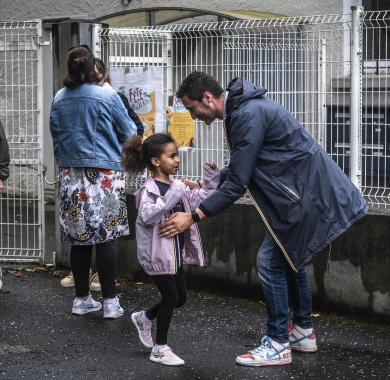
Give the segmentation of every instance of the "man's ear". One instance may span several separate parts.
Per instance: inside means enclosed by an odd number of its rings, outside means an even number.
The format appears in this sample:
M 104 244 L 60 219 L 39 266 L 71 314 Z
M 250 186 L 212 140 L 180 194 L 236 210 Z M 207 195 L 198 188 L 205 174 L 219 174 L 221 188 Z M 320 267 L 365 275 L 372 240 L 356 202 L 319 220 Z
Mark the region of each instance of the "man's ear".
M 203 93 L 203 97 L 202 99 L 203 103 L 205 103 L 207 105 L 211 103 L 214 97 L 212 93 L 208 91 L 206 91 Z

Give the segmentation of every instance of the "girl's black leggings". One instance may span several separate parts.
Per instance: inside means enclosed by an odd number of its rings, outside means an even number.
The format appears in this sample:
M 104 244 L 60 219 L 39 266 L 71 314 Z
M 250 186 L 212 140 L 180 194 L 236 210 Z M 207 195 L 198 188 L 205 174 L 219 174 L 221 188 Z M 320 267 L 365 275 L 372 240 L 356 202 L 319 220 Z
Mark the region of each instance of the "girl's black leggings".
M 172 275 L 158 275 L 152 276 L 161 295 L 161 301 L 145 312 L 148 319 L 152 320 L 157 317 L 157 321 L 156 344 L 161 345 L 167 344 L 167 335 L 174 309 L 185 304 L 187 298 L 186 293 L 185 277 L 182 265 L 178 270 L 176 274 Z
M 95 245 L 96 249 L 96 266 L 101 285 L 103 298 L 114 298 L 116 295 L 115 279 L 116 269 L 115 241 L 111 241 L 109 242 Z M 91 264 L 92 249 L 93 245 L 71 245 L 70 262 L 75 282 L 76 296 L 79 297 L 84 297 L 89 295 L 89 276 Z

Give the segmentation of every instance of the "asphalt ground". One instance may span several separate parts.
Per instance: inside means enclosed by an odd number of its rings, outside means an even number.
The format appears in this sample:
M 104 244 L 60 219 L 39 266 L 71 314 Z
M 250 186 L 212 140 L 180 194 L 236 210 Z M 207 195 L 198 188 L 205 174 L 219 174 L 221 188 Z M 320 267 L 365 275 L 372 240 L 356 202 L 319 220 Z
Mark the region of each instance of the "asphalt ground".
M 243 299 L 197 291 L 189 291 L 187 304 L 175 312 L 169 335 L 169 344 L 185 362 L 184 367 L 167 367 L 149 361 L 149 350 L 142 346 L 130 318 L 132 312 L 148 307 L 158 300 L 158 292 L 151 283 L 122 282 L 118 293 L 126 314 L 120 319 L 109 321 L 102 319 L 102 311 L 79 317 L 70 314 L 74 289 L 59 287 L 59 272 L 41 272 L 37 270 L 33 272 L 19 271 L 5 272 L 3 289 L 0 293 L 0 379 L 142 379 L 243 379 L 362 379 L 366 378 L 385 379 L 390 378 L 390 326 L 367 321 L 363 322 L 335 314 L 315 313 L 314 319 L 319 349 L 315 354 L 293 353 L 293 363 L 287 366 L 260 368 L 235 365 L 235 357 L 256 346 L 265 328 L 266 315 L 264 307 L 259 301 Z M 100 293 L 93 293 L 99 299 Z

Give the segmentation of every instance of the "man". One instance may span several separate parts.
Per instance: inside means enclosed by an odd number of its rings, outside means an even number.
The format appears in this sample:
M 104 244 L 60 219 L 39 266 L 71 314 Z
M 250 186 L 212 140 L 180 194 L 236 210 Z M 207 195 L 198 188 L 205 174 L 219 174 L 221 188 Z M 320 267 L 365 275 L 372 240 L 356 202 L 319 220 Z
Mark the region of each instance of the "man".
M 367 213 L 367 204 L 356 188 L 331 158 L 288 111 L 265 96 L 266 90 L 239 78 L 233 79 L 225 92 L 213 78 L 202 72 L 193 72 L 182 83 L 177 94 L 191 114 L 193 119 L 197 118 L 209 124 L 216 119 L 224 119 L 226 136 L 231 152 L 231 157 L 226 172 L 226 179 L 216 191 L 191 213 L 176 213 L 162 226 L 161 235 L 171 237 L 189 227 L 192 223 L 217 214 L 236 201 L 249 189 L 253 202 L 268 230 L 258 254 L 257 266 L 268 313 L 267 334 L 261 340 L 260 346 L 235 359 L 238 364 L 253 366 L 283 365 L 291 363 L 291 349 L 303 352 L 317 352 L 316 338 L 312 324 L 311 291 L 305 266 L 321 251 Z M 288 327 L 288 302 L 289 294 L 292 300 L 293 316 L 292 323 Z
M 4 181 L 8 179 L 9 175 L 9 162 L 10 164 L 9 147 L 6 138 L 4 130 L 2 125 L 0 121 L 0 193 L 3 191 L 4 187 Z M 0 266 L 0 291 L 2 287 L 2 270 Z

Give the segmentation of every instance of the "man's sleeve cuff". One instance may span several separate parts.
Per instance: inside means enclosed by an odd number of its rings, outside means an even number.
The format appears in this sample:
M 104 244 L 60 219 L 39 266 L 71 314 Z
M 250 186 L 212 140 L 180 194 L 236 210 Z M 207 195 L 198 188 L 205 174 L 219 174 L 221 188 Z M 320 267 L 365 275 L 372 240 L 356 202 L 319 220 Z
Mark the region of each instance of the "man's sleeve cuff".
M 211 212 L 205 208 L 203 204 L 199 205 L 198 208 L 208 217 L 209 217 L 213 216 Z

